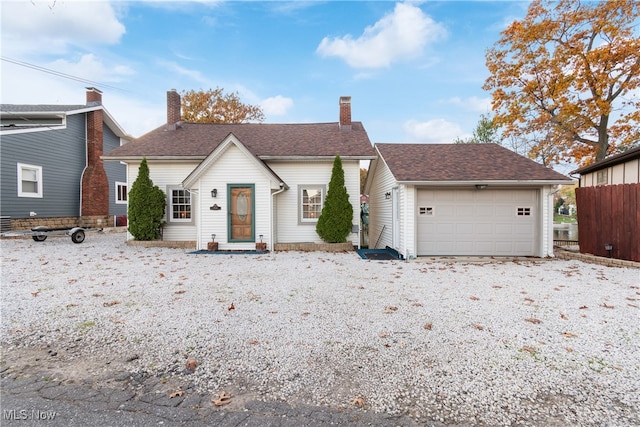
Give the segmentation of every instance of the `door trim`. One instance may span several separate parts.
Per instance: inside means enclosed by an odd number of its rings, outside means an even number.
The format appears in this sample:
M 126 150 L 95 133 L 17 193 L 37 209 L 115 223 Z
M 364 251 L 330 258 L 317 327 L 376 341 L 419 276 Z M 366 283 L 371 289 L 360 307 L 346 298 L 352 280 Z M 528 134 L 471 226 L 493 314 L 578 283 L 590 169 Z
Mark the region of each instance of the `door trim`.
M 227 217 L 227 227 L 228 243 L 255 242 L 255 184 L 227 184 L 227 204 L 228 208 Z M 233 188 L 251 188 L 251 237 L 247 239 L 232 239 L 232 197 L 231 193 Z

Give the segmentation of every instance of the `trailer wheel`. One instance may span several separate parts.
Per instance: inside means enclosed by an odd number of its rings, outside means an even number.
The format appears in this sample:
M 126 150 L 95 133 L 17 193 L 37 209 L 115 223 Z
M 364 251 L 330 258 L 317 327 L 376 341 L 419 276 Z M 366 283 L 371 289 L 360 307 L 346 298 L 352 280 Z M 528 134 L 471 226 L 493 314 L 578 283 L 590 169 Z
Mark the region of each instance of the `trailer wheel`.
M 45 241 L 47 239 L 47 235 L 33 235 L 32 238 L 34 241 L 39 242 Z
M 73 232 L 71 236 L 72 241 L 77 244 L 80 243 L 82 243 L 85 239 L 85 234 L 83 230 L 78 230 L 74 232 Z

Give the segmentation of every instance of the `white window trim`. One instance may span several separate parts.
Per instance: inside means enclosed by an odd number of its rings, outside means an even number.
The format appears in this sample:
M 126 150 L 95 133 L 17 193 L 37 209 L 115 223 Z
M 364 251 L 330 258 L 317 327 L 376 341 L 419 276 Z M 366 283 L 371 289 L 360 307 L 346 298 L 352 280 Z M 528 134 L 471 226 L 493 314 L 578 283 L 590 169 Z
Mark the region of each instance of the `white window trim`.
M 173 209 L 172 211 L 173 203 L 173 191 L 179 190 L 191 193 L 187 190 L 181 187 L 169 186 L 167 189 L 168 206 L 167 213 L 168 222 L 176 224 L 189 224 L 193 223 L 194 213 L 193 199 L 193 195 L 190 194 L 190 201 L 191 211 L 190 209 L 191 218 L 185 219 L 173 218 Z
M 118 204 L 127 204 L 128 196 L 128 186 L 126 182 L 122 182 L 116 181 L 115 184 L 115 203 Z M 119 198 L 120 192 L 119 190 L 121 186 L 127 187 L 127 200 L 122 200 Z
M 42 166 L 30 165 L 29 164 L 17 163 L 17 191 L 18 197 L 37 198 L 43 198 L 43 181 Z M 23 169 L 27 169 L 36 170 L 37 193 L 23 191 L 22 184 Z
M 319 188 L 321 191 L 321 202 L 320 211 L 322 211 L 325 202 L 326 194 L 326 185 L 304 184 L 306 185 L 299 185 L 298 188 L 298 220 L 299 224 L 313 225 L 317 224 L 319 216 L 316 218 L 304 218 L 304 214 L 303 191 L 306 189 L 315 189 Z

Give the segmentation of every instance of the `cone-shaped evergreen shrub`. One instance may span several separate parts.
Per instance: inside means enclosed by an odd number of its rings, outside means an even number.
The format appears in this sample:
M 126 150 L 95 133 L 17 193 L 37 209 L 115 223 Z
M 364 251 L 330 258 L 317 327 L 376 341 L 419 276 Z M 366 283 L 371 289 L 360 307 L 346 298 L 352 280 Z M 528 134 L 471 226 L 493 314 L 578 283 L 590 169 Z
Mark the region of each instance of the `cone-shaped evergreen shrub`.
M 349 196 L 345 184 L 344 172 L 340 156 L 336 156 L 333 165 L 332 174 L 323 208 L 316 226 L 316 231 L 321 238 L 326 242 L 333 243 L 344 243 L 352 228 L 353 214 L 353 208 L 349 200 Z
M 133 236 L 135 240 L 152 240 L 159 237 L 159 229 L 163 222 L 165 211 L 166 199 L 165 194 L 158 186 L 154 185 L 149 176 L 149 170 L 146 159 L 144 157 L 139 168 L 138 175 L 128 194 L 128 221 L 129 225 L 128 230 Z

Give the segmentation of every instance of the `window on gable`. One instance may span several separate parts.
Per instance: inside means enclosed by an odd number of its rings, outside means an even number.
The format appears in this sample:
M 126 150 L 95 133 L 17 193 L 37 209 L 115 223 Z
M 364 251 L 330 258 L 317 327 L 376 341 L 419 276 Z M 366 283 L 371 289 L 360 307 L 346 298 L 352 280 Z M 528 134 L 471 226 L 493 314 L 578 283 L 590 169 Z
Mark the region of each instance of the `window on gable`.
M 116 198 L 115 200 L 116 204 L 126 204 L 127 202 L 127 187 L 126 183 L 122 182 L 116 182 L 115 184 L 116 194 Z
M 300 223 L 316 223 L 321 213 L 324 201 L 325 186 L 319 185 L 299 186 Z
M 27 164 L 17 163 L 17 170 L 18 197 L 23 197 L 42 198 L 43 196 L 42 167 Z
M 169 222 L 192 222 L 192 209 L 190 193 L 188 190 L 180 188 L 168 188 L 169 198 Z

